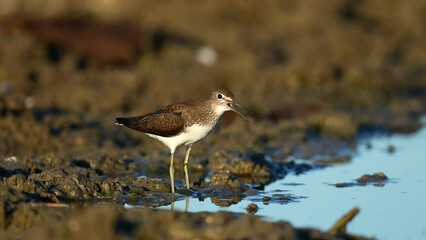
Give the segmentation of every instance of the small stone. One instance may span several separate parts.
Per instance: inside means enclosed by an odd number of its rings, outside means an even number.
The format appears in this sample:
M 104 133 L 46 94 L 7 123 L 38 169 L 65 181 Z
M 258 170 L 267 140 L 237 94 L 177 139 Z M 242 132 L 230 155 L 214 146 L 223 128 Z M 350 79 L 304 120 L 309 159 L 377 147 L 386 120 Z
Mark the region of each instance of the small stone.
M 251 203 L 249 204 L 248 204 L 246 208 L 247 212 L 247 213 L 252 214 L 256 213 L 257 212 L 259 208 L 256 204 L 252 203 Z
M 366 148 L 370 150 L 370 148 L 371 150 L 373 146 L 371 142 L 367 142 L 366 147 Z
M 263 202 L 269 202 L 271 199 L 271 197 L 267 196 L 263 196 L 262 199 Z
M 396 151 L 396 147 L 394 145 L 390 144 L 389 146 L 388 144 L 387 151 L 388 153 L 392 154 Z

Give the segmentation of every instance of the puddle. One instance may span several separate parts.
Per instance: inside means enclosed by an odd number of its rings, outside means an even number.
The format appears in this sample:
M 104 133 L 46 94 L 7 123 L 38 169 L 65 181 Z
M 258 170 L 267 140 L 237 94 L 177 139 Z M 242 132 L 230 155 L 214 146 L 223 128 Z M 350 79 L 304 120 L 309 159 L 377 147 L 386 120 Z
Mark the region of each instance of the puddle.
M 202 200 L 195 198 L 187 198 L 176 202 L 172 205 L 164 206 L 159 208 L 193 212 L 209 212 L 226 211 L 246 213 L 250 211 L 251 205 L 248 210 L 247 206 L 253 203 L 259 206 L 255 214 L 267 220 L 274 221 L 282 220 L 291 222 L 295 227 L 312 227 L 327 230 L 345 213 L 355 207 L 359 207 L 361 211 L 349 225 L 347 230 L 352 233 L 383 239 L 418 239 L 426 237 L 426 223 L 423 218 L 426 214 L 426 208 L 424 204 L 426 200 L 426 159 L 426 127 L 412 135 L 395 135 L 388 137 L 374 137 L 367 142 L 361 141 L 360 146 L 350 162 L 311 171 L 305 174 L 289 174 L 285 178 L 269 184 L 259 194 L 242 199 L 216 199 L 206 198 Z M 357 179 L 366 174 L 380 173 L 381 171 L 389 178 L 379 183 L 358 184 Z M 233 204 L 226 207 L 217 205 L 222 200 Z M 344 182 L 350 187 L 335 187 Z

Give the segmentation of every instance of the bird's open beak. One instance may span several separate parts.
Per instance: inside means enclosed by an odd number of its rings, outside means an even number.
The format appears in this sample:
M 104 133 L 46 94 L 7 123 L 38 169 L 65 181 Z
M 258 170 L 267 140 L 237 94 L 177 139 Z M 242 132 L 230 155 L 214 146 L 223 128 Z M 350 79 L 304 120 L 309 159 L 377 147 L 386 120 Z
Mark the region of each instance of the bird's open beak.
M 230 108 L 231 110 L 235 112 L 239 115 L 245 120 L 248 122 L 250 121 L 239 111 L 234 107 L 234 105 L 241 108 L 246 110 L 249 111 L 250 111 L 250 110 L 235 102 L 236 101 L 232 101 L 227 104 Z

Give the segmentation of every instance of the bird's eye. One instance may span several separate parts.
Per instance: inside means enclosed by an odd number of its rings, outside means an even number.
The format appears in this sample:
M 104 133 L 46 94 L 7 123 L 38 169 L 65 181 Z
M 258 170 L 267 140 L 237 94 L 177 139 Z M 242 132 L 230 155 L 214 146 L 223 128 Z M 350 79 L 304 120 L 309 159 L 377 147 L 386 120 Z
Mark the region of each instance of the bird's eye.
M 222 99 L 223 98 L 222 94 L 218 94 L 217 97 L 218 99 Z

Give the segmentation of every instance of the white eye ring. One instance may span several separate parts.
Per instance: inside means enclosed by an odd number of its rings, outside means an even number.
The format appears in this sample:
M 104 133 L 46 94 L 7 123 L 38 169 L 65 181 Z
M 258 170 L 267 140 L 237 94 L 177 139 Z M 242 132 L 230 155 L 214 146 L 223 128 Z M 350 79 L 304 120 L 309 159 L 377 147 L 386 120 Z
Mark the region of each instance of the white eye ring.
M 223 98 L 222 94 L 219 93 L 217 96 L 218 99 L 222 99 Z

